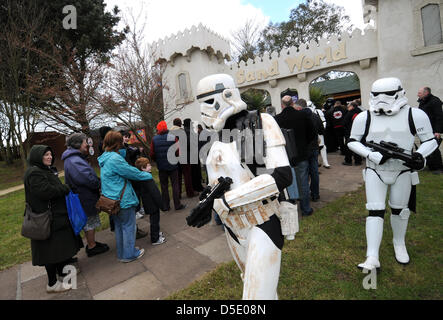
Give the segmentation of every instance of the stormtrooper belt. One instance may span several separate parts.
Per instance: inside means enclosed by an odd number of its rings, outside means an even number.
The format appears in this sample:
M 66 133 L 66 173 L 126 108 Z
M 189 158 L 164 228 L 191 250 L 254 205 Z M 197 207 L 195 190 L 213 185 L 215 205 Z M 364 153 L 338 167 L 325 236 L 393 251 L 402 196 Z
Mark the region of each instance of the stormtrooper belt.
M 271 216 L 279 212 L 279 203 L 277 197 L 271 197 L 273 198 L 268 198 L 262 201 L 257 201 L 234 209 L 227 214 L 220 215 L 222 222 L 230 228 L 234 230 L 238 230 L 250 228 L 254 226 L 262 224 L 265 222 L 269 221 Z

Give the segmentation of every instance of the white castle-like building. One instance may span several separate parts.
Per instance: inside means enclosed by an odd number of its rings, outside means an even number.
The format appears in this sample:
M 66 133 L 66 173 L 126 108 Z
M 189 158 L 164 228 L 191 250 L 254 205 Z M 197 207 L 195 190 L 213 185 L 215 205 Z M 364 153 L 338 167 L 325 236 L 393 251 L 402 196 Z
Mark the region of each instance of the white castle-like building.
M 411 105 L 416 106 L 417 92 L 420 87 L 429 86 L 435 95 L 443 99 L 443 0 L 362 0 L 365 24 L 371 22 L 364 30 L 355 29 L 351 34 L 346 32 L 339 36 L 303 44 L 276 52 L 266 53 L 262 56 L 237 64 L 231 61 L 231 46 L 228 40 L 210 30 L 201 24 L 152 44 L 151 49 L 157 60 L 165 64 L 163 96 L 166 120 L 170 125 L 174 118 L 190 118 L 194 121 L 200 122 L 199 105 L 195 98 L 195 92 L 198 81 L 208 75 L 216 73 L 227 73 L 233 77 L 241 92 L 254 88 L 268 91 L 277 113 L 281 111 L 280 105 L 281 93 L 289 88 L 297 90 L 299 97 L 309 100 L 309 85 L 314 80 L 330 71 L 343 71 L 354 72 L 359 78 L 362 103 L 363 107 L 367 106 L 372 83 L 379 78 L 392 76 L 401 79 Z

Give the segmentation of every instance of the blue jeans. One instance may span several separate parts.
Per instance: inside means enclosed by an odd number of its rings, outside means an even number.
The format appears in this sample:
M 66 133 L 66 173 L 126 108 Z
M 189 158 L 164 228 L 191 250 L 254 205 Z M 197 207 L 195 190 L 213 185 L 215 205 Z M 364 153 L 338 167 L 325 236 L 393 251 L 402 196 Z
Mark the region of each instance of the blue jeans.
M 310 197 L 309 174 L 308 175 L 309 168 L 309 163 L 306 159 L 305 161 L 299 162 L 295 168 L 297 181 L 298 181 L 300 196 L 300 206 L 302 214 L 306 214 L 311 213 L 312 209 L 310 205 Z
M 318 150 L 316 150 L 311 152 L 308 158 L 309 168 L 309 170 L 308 168 L 311 183 L 310 186 L 311 195 L 315 198 L 319 198 L 319 180 L 318 161 L 318 157 L 319 153 Z
M 119 260 L 132 260 L 136 258 L 140 254 L 140 250 L 135 249 L 136 231 L 136 226 L 135 207 L 129 207 L 131 208 L 121 209 L 119 213 L 113 217 L 114 222 L 115 226 L 115 236 L 116 240 L 117 256 Z
M 298 187 L 297 183 L 296 174 L 294 167 L 291 167 L 292 174 L 293 178 L 292 183 L 291 185 L 287 187 L 288 194 L 290 199 L 292 200 L 296 200 L 300 198 Z

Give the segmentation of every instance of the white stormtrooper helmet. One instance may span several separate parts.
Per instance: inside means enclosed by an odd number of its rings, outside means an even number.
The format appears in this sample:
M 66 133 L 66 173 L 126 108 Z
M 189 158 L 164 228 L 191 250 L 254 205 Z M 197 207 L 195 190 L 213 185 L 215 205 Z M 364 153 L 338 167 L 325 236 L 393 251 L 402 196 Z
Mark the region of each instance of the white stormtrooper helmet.
M 312 102 L 313 101 L 308 100 L 310 101 L 307 101 L 307 107 L 311 109 L 313 111 L 315 111 L 316 107 Z
M 236 88 L 235 83 L 232 77 L 226 74 L 215 74 L 206 77 L 200 80 L 197 86 L 197 99 L 200 103 L 200 107 L 202 120 L 206 127 L 213 130 L 218 131 L 222 130 L 227 119 L 231 116 L 247 109 L 246 103 L 242 101 L 239 90 Z
M 369 105 L 370 111 L 375 113 L 377 115 L 383 114 L 388 115 L 393 115 L 399 112 L 401 108 L 407 104 L 408 100 L 405 94 L 401 81 L 397 78 L 383 78 L 378 80 L 373 83 L 371 92 L 370 96 Z

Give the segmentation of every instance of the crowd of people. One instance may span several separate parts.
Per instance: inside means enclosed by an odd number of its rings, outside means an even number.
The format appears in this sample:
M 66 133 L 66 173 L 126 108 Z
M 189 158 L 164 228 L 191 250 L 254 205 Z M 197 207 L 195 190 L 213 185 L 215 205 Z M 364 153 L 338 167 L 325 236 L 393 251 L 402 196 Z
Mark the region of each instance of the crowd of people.
M 187 197 L 193 198 L 203 191 L 202 166 L 199 158 L 196 164 L 190 162 L 191 119 L 182 120 L 176 118 L 170 131 L 165 121 L 158 122 L 157 133 L 152 140 L 149 155 L 158 168 L 161 193 L 154 181 L 151 172 L 152 167 L 144 149 L 128 145 L 130 134 L 127 130 L 116 131 L 107 126 L 99 129 L 101 137 L 98 161 L 100 168 L 100 179 L 88 161 L 88 150 L 87 135 L 75 132 L 66 139 L 67 150 L 61 155 L 64 162 L 65 184 L 59 179 L 54 163 L 54 155 L 50 146 L 36 145 L 31 148 L 29 156 L 29 166 L 24 177 L 26 203 L 36 212 L 43 212 L 49 208 L 52 212 L 51 233 L 47 240 L 31 240 L 32 265 L 45 266 L 48 278 L 47 293 L 63 292 L 71 288 L 61 282 L 64 266 L 76 261 L 75 256 L 84 245 L 80 236 L 75 234 L 69 222 L 65 197 L 71 191 L 77 194 L 87 216 L 87 222 L 83 229 L 86 241 L 85 250 L 88 258 L 107 252 L 110 246 L 95 240 L 96 231 L 101 225 L 99 211 L 95 205 L 101 195 L 114 200 L 120 199 L 120 210 L 118 214 L 109 216 L 111 229 L 115 234 L 117 260 L 126 263 L 136 260 L 144 255 L 144 249 L 135 246 L 135 240 L 147 236 L 147 232 L 140 230 L 135 221 L 146 214 L 150 215 L 150 241 L 152 245 L 161 245 L 167 240 L 160 230 L 160 211 L 171 211 L 169 188 L 169 179 L 171 183 L 174 210 L 182 210 L 187 206 L 181 202 L 183 180 Z M 281 101 L 282 112 L 274 117 L 281 129 L 292 130 L 294 139 L 289 141 L 296 152 L 290 160 L 293 178 L 292 183 L 287 189 L 290 201 L 294 203 L 298 201 L 302 216 L 312 215 L 314 211 L 310 202 L 320 200 L 319 157 L 324 168 L 330 168 L 326 153 L 340 151 L 344 158 L 343 165 L 362 165 L 362 158 L 347 148 L 353 122 L 357 115 L 362 112 L 360 99 L 349 102 L 345 108 L 340 101 L 327 100 L 322 111 L 305 99 L 293 100 L 291 96 L 284 96 Z M 430 118 L 435 136 L 440 144 L 443 125 L 442 101 L 431 94 L 431 89 L 426 87 L 419 90 L 419 106 Z M 167 153 L 173 145 L 180 145 L 179 136 L 187 137 L 185 148 L 187 155 L 182 163 L 171 163 Z M 427 165 L 435 173 L 443 172 L 441 155 L 438 149 L 428 159 Z M 198 141 L 199 152 L 205 142 Z M 197 135 L 204 129 L 199 124 Z M 177 146 L 176 157 L 182 151 Z M 185 135 L 177 134 L 181 129 Z
M 34 212 L 43 212 L 50 207 L 52 213 L 51 234 L 47 240 L 31 240 L 32 260 L 33 265 L 45 267 L 48 276 L 47 293 L 63 292 L 72 288 L 68 285 L 63 283 L 64 267 L 77 261 L 76 255 L 83 246 L 87 256 L 91 257 L 107 252 L 110 246 L 95 240 L 96 230 L 102 225 L 96 204 L 101 195 L 114 200 L 120 200 L 120 210 L 116 215 L 109 215 L 111 231 L 115 233 L 117 260 L 123 263 L 134 261 L 144 256 L 144 249 L 135 246 L 135 240 L 147 236 L 148 233 L 138 228 L 135 220 L 150 215 L 150 241 L 152 245 L 160 245 L 166 242 L 166 237 L 160 230 L 160 210 L 167 211 L 171 210 L 168 183 L 170 178 L 173 192 L 173 201 L 175 210 L 181 210 L 186 207 L 181 201 L 181 192 L 182 176 L 184 176 L 186 193 L 189 198 L 195 197 L 203 188 L 200 162 L 191 165 L 187 162 L 173 164 L 168 160 L 167 153 L 170 147 L 178 142 L 178 137 L 169 133 L 166 122 L 162 120 L 157 127 L 157 133 L 151 142 L 150 159 L 156 162 L 159 173 L 161 193 L 151 175 L 152 166 L 143 149 L 129 145 L 130 133 L 126 130 L 113 130 L 109 127 L 101 127 L 99 131 L 101 138 L 98 148 L 100 155 L 97 160 L 100 168 L 100 179 L 88 161 L 89 147 L 87 136 L 82 133 L 75 133 L 67 137 L 66 142 L 67 150 L 61 155 L 64 162 L 65 184 L 58 177 L 58 172 L 54 165 L 54 153 L 50 147 L 43 145 L 35 145 L 30 149 L 29 166 L 24 176 L 26 201 Z M 80 236 L 75 234 L 69 220 L 65 197 L 71 191 L 77 195 L 87 217 L 86 224 L 83 228 L 86 247 Z M 183 130 L 189 138 L 191 119 L 186 119 L 182 128 L 180 119 L 175 119 L 175 130 Z

